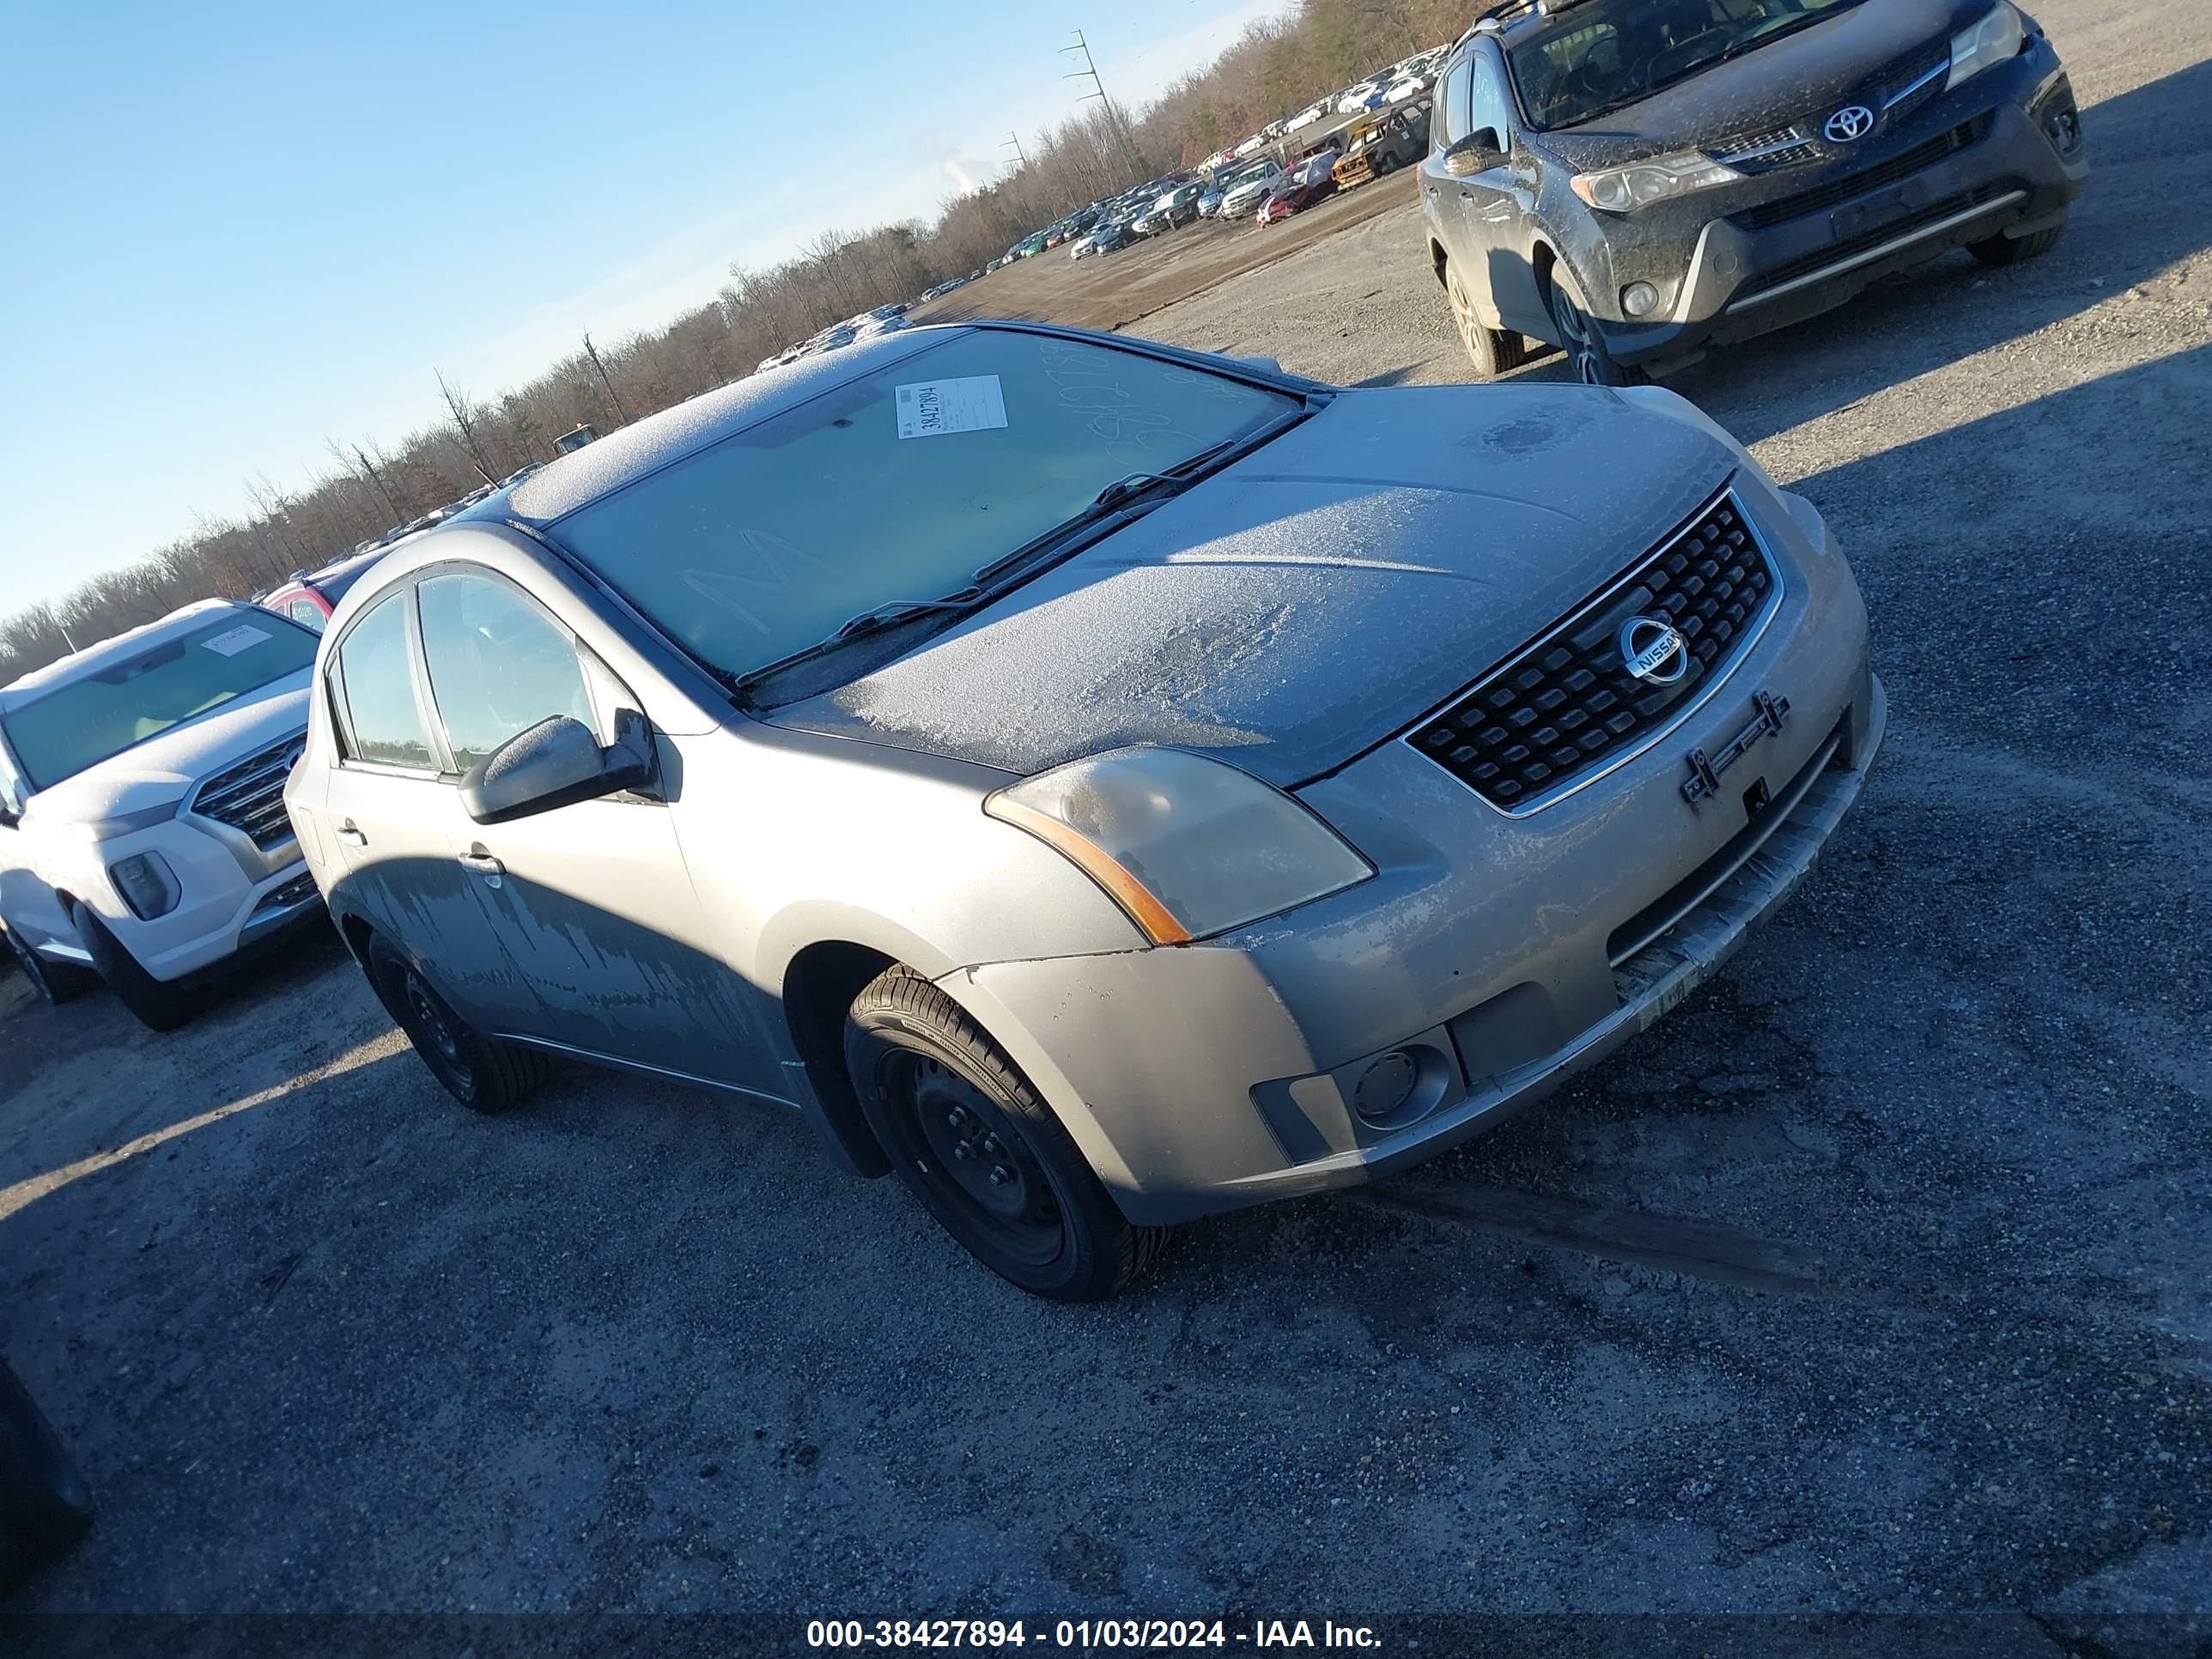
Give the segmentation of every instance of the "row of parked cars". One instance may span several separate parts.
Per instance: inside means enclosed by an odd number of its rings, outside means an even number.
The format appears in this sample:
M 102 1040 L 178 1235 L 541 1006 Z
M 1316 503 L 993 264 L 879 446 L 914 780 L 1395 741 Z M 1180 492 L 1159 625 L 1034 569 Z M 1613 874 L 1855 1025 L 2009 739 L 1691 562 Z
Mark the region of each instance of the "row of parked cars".
M 974 323 L 856 339 L 812 378 L 771 377 L 639 422 L 596 466 L 562 461 L 387 553 L 340 599 L 322 635 L 262 609 L 210 600 L 0 688 L 0 906 L 27 973 L 54 998 L 100 976 L 149 1024 L 173 1024 L 194 975 L 325 912 L 438 1083 L 471 1110 L 506 1111 L 568 1056 L 785 1107 L 860 1176 L 893 1175 L 980 1261 L 1026 1291 L 1072 1300 L 1113 1294 L 1188 1217 L 1372 1179 L 1497 1125 L 1661 1018 L 1796 889 L 1857 798 L 1887 729 L 1862 599 L 1839 544 L 1809 501 L 1778 488 L 1741 442 L 1673 392 L 1639 384 L 1333 388 L 1253 361 L 1026 323 Z M 1703 0 L 1551 0 L 1490 7 L 1446 55 L 1423 173 L 1425 235 L 1444 286 L 1490 331 L 1566 347 L 1583 380 L 1642 337 L 1629 287 L 1662 284 L 1677 343 L 1769 293 L 1840 304 L 1870 276 L 1957 246 L 2002 264 L 2047 247 L 2086 175 L 2078 118 L 2056 51 L 2008 0 L 1733 0 L 1725 26 Z M 1485 172 L 1510 168 L 1539 185 L 1514 210 L 1479 194 Z M 1741 260 L 1712 288 L 1691 251 L 1725 236 Z M 1192 652 L 1188 617 L 1252 650 Z M 1290 521 L 1326 532 L 1283 562 Z

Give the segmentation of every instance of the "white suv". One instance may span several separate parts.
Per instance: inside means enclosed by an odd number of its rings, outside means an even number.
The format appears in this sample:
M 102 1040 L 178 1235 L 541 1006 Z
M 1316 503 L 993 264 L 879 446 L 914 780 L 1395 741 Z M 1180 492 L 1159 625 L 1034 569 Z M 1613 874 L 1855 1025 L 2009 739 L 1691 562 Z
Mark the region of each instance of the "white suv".
M 201 972 L 270 941 L 320 911 L 319 897 L 286 816 L 282 789 L 304 742 L 308 681 L 319 636 L 280 616 L 234 601 L 211 600 L 94 646 L 0 689 L 0 921 L 28 980 L 51 1001 L 63 1001 L 101 978 L 148 1027 L 168 1030 L 189 1016 Z

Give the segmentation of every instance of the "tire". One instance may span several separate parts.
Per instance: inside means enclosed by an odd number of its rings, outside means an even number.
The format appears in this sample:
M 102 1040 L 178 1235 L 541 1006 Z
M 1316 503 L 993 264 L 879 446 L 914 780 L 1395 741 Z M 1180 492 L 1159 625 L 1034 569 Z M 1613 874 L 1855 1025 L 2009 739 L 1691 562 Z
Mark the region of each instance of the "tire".
M 1455 265 L 1446 261 L 1445 284 L 1453 320 L 1478 378 L 1490 380 L 1521 366 L 1530 356 L 1527 341 L 1517 332 L 1490 328 L 1478 316 Z
M 1984 265 L 2000 268 L 2018 264 L 2046 255 L 2057 245 L 2065 228 L 2063 222 L 2017 239 L 2001 234 L 1967 245 L 1970 251 Z
M 1640 369 L 1618 363 L 1609 353 L 1575 279 L 1564 264 L 1555 264 L 1552 270 L 1547 303 L 1572 378 L 1588 386 L 1616 387 L 1647 384 L 1650 377 Z
M 53 963 L 39 956 L 11 930 L 4 930 L 9 953 L 27 982 L 48 1005 L 58 1005 L 71 1000 L 100 981 L 97 973 L 73 963 Z
M 199 999 L 184 986 L 158 980 L 149 973 L 88 908 L 79 902 L 72 910 L 72 921 L 100 977 L 125 1008 L 149 1030 L 166 1033 L 183 1025 L 198 1009 Z
M 91 1525 L 94 1511 L 87 1484 L 52 1427 L 12 1370 L 0 1360 L 0 1595 L 6 1595 L 76 1543 Z
M 430 1073 L 456 1101 L 470 1110 L 489 1115 L 502 1113 L 524 1101 L 539 1087 L 550 1070 L 547 1059 L 538 1052 L 483 1036 L 459 1015 L 412 962 L 378 936 L 370 939 L 368 960 L 373 985 Z
M 911 969 L 893 967 L 863 989 L 848 1011 L 844 1042 L 846 1063 L 866 1120 L 902 1181 L 948 1232 L 982 1264 L 1023 1291 L 1069 1303 L 1103 1300 L 1124 1290 L 1157 1259 L 1168 1230 L 1134 1227 L 1123 1217 L 1070 1136 L 1011 1060 L 949 996 Z

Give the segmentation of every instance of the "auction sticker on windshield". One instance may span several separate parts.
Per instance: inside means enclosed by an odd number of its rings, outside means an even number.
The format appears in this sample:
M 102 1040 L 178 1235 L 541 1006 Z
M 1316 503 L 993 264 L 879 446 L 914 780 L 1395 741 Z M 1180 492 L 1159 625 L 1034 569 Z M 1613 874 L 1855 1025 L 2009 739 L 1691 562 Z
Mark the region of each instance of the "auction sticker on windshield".
M 996 374 L 896 386 L 897 437 L 902 440 L 1006 427 L 1007 423 L 1000 379 Z
M 256 644 L 267 641 L 270 636 L 268 633 L 250 624 L 241 624 L 200 641 L 204 647 L 226 657 L 233 657 Z

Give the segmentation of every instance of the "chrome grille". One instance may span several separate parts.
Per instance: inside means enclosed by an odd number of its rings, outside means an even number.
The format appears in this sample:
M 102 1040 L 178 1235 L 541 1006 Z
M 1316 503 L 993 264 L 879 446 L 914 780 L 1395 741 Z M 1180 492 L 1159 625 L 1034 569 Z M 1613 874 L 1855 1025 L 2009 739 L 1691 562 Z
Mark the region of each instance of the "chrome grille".
M 1758 176 L 1819 158 L 1822 151 L 1813 140 L 1806 124 L 1802 124 L 1740 137 L 1711 150 L 1713 159 L 1748 176 Z
M 282 794 L 290 771 L 304 750 L 306 737 L 303 730 L 273 744 L 200 782 L 188 810 L 197 816 L 225 823 L 244 832 L 264 852 L 294 837 Z
M 1780 588 L 1778 576 L 1732 495 L 1726 494 L 1624 575 L 1491 672 L 1446 708 L 1406 734 L 1416 749 L 1498 808 L 1512 813 L 1529 811 L 1588 773 L 1642 747 L 1704 695 L 1749 643 Z M 1689 658 L 1680 679 L 1663 685 L 1638 679 L 1629 672 L 1618 635 L 1623 623 L 1638 616 L 1665 619 L 1683 635 Z

